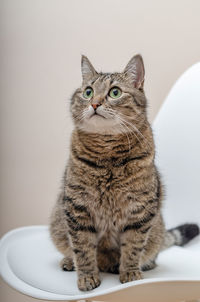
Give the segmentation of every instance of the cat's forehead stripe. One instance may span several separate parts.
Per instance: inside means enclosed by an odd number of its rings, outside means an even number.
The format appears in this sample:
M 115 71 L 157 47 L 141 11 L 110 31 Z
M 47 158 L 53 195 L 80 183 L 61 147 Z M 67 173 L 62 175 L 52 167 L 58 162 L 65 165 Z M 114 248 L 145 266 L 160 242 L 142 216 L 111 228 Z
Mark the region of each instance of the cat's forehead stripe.
M 109 84 L 111 87 L 111 85 L 116 83 L 117 85 L 120 81 L 121 82 L 125 80 L 122 74 L 116 73 L 99 73 L 97 77 L 93 80 L 92 80 L 90 84 L 94 86 L 95 85 L 97 85 L 104 82 L 107 82 L 106 84 L 108 84 L 108 80 L 109 80 Z
M 106 73 L 107 74 L 100 74 L 99 78 L 98 78 L 100 82 L 105 82 L 110 78 L 110 74 Z
M 111 86 L 111 85 L 116 83 L 117 84 L 123 80 L 121 76 L 118 74 L 107 73 L 103 74 L 100 74 L 96 79 L 91 82 L 91 85 L 95 86 L 97 85 L 101 85 L 99 84 L 105 83 L 109 86 Z

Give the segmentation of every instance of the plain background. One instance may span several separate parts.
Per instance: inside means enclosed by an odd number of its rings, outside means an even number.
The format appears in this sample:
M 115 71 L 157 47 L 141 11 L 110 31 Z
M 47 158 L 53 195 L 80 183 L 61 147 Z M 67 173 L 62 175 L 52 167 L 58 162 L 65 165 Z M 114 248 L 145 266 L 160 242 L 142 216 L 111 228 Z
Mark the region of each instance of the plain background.
M 170 0 L 166 1 L 156 0 L 141 1 L 127 0 L 31 0 L 5 0 L 1 2 L 0 23 L 0 46 L 1 50 L 0 63 L 0 101 L 1 160 L 0 177 L 1 183 L 0 194 L 1 208 L 0 227 L 1 235 L 13 228 L 27 225 L 46 224 L 59 189 L 60 182 L 69 151 L 69 142 L 72 125 L 69 114 L 68 106 L 72 92 L 81 83 L 80 60 L 81 54 L 87 55 L 98 71 L 119 71 L 123 69 L 130 58 L 136 53 L 141 53 L 144 59 L 146 71 L 145 89 L 149 104 L 149 120 L 153 120 L 168 92 L 178 77 L 189 67 L 200 60 L 200 16 L 200 0 Z M 1 292 L 0 297 L 1 302 L 20 301 L 29 301 L 33 299 L 21 295 L 1 282 Z

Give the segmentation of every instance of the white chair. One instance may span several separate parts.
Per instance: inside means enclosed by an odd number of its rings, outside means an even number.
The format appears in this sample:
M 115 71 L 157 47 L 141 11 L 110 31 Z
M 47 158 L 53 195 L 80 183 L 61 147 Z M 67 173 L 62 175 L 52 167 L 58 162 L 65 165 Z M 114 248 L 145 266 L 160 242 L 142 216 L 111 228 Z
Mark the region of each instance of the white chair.
M 184 247 L 172 247 L 160 254 L 157 261 L 158 265 L 154 270 L 144 273 L 145 279 L 124 284 L 119 284 L 118 275 L 102 274 L 102 285 L 91 292 L 82 292 L 78 290 L 76 283 L 76 272 L 67 272 L 61 271 L 58 264 L 62 256 L 55 248 L 50 240 L 47 226 L 30 226 L 13 230 L 5 235 L 0 242 L 0 269 L 2 277 L 8 284 L 24 294 L 40 299 L 53 300 L 85 300 L 137 302 L 170 302 L 200 299 L 200 235 Z M 190 222 L 200 223 L 200 196 L 199 192 L 200 186 L 200 62 L 185 72 L 173 87 L 159 113 L 153 125 L 157 152 L 157 162 L 165 183 L 167 194 L 163 211 L 167 227 L 172 227 L 181 223 Z

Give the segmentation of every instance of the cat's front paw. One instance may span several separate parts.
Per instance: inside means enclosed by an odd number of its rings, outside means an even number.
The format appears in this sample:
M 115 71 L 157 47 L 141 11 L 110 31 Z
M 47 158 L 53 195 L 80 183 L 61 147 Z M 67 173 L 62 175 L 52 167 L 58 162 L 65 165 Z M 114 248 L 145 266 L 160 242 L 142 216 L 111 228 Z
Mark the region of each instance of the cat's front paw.
M 99 278 L 99 275 L 95 273 L 96 274 L 87 275 L 83 275 L 79 276 L 78 281 L 78 288 L 83 291 L 88 291 L 93 289 L 99 286 L 101 282 Z
M 122 272 L 120 272 L 120 276 L 119 277 L 121 283 L 132 282 L 130 281 L 138 280 L 142 279 L 142 275 L 140 271 L 138 269 L 138 271 Z
M 60 267 L 65 271 L 74 271 L 75 269 L 73 261 L 73 259 L 69 257 L 66 257 L 62 259 L 60 263 Z

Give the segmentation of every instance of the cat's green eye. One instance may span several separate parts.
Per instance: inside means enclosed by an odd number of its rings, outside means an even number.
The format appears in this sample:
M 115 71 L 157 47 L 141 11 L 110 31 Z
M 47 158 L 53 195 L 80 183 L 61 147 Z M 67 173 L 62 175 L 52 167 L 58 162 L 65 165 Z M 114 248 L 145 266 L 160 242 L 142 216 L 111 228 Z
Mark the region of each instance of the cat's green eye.
M 91 87 L 87 87 L 84 91 L 83 94 L 84 98 L 88 99 L 92 98 L 93 94 L 93 89 Z
M 121 89 L 117 87 L 113 87 L 109 92 L 109 96 L 114 99 L 119 98 L 120 97 L 122 93 Z

